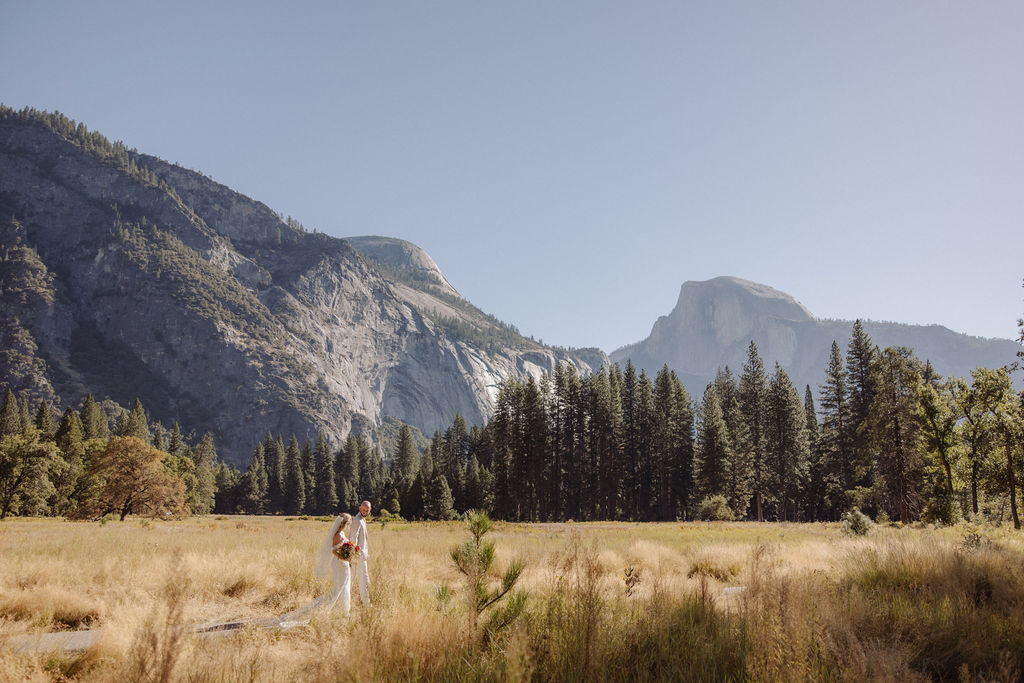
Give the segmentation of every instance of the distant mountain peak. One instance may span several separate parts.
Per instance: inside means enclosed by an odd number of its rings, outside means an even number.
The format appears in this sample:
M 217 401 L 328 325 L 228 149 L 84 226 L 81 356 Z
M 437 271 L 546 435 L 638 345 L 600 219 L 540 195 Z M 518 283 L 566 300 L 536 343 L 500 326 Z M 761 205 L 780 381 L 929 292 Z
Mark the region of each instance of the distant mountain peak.
M 620 364 L 630 359 L 635 366 L 654 372 L 665 364 L 677 371 L 692 393 L 699 394 L 720 368 L 728 366 L 737 372 L 743 367 L 750 342 L 754 340 L 767 369 L 777 362 L 787 371 L 796 385 L 817 386 L 823 379 L 829 351 L 834 340 L 845 348 L 853 323 L 849 321 L 818 319 L 793 297 L 769 286 L 734 277 L 723 276 L 704 281 L 688 281 L 681 286 L 678 302 L 669 315 L 658 317 L 648 338 L 611 352 L 610 359 Z M 921 359 L 930 359 L 939 373 L 965 377 L 973 367 L 998 367 L 1013 361 L 1019 347 L 1011 340 L 986 340 L 955 333 L 942 326 L 923 326 L 873 322 L 862 317 L 865 330 L 879 346 L 899 345 L 911 347 Z
M 732 276 L 721 276 L 705 281 L 686 281 L 681 287 L 676 309 L 689 305 L 706 303 L 712 301 L 722 301 L 734 298 L 745 306 L 753 306 L 765 313 L 791 320 L 813 320 L 814 316 L 806 308 L 790 295 L 766 285 Z M 677 315 L 675 309 L 670 317 Z
M 393 269 L 412 279 L 440 287 L 444 293 L 461 298 L 457 290 L 450 284 L 429 254 L 416 244 L 396 238 L 372 235 L 348 237 L 344 239 L 361 254 L 387 269 Z

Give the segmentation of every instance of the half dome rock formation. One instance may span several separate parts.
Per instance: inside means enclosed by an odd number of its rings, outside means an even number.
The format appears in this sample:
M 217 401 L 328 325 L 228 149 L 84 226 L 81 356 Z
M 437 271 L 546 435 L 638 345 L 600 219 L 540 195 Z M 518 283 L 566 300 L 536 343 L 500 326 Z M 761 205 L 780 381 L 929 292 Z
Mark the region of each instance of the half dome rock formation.
M 769 373 L 776 362 L 785 369 L 798 388 L 810 385 L 815 391 L 824 378 L 824 371 L 833 340 L 838 342 L 844 354 L 854 321 L 819 320 L 793 297 L 768 286 L 733 277 L 719 277 L 705 281 L 688 281 L 683 284 L 675 307 L 669 315 L 659 317 L 646 339 L 616 350 L 610 354 L 611 360 L 624 365 L 627 360 L 651 373 L 666 365 L 677 372 L 691 393 L 698 396 L 720 368 L 728 367 L 736 374 L 741 373 L 750 342 L 754 341 Z M 930 360 L 937 371 L 946 375 L 967 376 L 974 367 L 999 367 L 1013 362 L 1020 346 L 1010 340 L 986 339 L 956 333 L 939 325 L 924 326 L 866 321 L 861 324 L 878 346 L 908 346 L 923 360 Z

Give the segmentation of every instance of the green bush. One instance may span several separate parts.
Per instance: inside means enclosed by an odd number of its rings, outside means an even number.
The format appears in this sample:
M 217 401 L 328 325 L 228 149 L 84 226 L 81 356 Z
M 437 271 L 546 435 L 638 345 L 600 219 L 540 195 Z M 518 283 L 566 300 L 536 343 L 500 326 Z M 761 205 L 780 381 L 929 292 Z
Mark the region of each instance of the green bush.
M 842 532 L 847 535 L 865 535 L 871 531 L 875 525 L 868 516 L 863 513 L 857 508 L 853 508 L 842 516 Z
M 728 503 L 727 499 L 721 495 L 715 495 L 704 498 L 698 506 L 697 517 L 703 521 L 731 521 L 735 519 L 735 515 Z

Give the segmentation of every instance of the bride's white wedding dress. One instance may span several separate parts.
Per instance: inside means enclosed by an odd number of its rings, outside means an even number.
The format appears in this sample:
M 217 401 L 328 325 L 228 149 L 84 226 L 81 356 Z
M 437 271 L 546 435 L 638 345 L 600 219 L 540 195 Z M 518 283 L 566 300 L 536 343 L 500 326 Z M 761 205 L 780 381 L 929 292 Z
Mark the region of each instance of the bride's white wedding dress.
M 351 610 L 351 567 L 349 563 L 333 555 L 333 548 L 348 541 L 342 528 L 343 517 L 338 516 L 320 547 L 314 563 L 314 573 L 321 578 L 330 577 L 332 583 L 330 591 L 307 604 L 283 615 L 260 619 L 213 624 L 198 625 L 194 630 L 201 632 L 226 631 L 252 625 L 274 628 L 288 628 L 308 624 L 313 614 L 319 611 L 329 611 L 339 606 L 347 615 Z M 334 540 L 336 535 L 340 536 L 340 541 L 335 545 Z
M 330 591 L 304 606 L 277 618 L 279 625 L 286 628 L 308 623 L 313 613 L 321 610 L 328 611 L 340 605 L 344 613 L 349 614 L 351 607 L 351 567 L 349 563 L 334 556 L 332 551 L 334 546 L 328 541 L 326 556 L 323 547 L 316 563 L 316 573 L 321 576 L 329 571 L 332 581 L 332 587 Z M 336 546 L 349 540 L 341 532 L 341 540 Z M 332 529 L 328 540 L 333 540 L 337 529 Z

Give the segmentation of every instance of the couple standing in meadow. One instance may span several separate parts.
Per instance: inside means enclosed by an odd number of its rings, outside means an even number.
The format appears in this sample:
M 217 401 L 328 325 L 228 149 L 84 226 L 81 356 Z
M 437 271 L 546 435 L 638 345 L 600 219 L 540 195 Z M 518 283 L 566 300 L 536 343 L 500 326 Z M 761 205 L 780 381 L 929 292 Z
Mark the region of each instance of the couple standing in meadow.
M 355 517 L 345 513 L 337 517 L 320 547 L 314 567 L 316 575 L 325 578 L 332 578 L 332 587 L 331 592 L 319 599 L 317 607 L 329 610 L 339 603 L 346 614 L 350 611 L 351 601 L 351 584 L 353 569 L 356 576 L 361 603 L 370 607 L 368 566 L 368 546 L 366 521 L 370 514 L 372 507 L 369 501 L 365 500 L 360 503 L 359 514 Z

